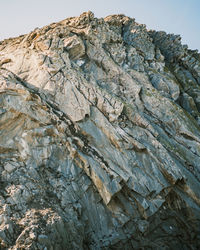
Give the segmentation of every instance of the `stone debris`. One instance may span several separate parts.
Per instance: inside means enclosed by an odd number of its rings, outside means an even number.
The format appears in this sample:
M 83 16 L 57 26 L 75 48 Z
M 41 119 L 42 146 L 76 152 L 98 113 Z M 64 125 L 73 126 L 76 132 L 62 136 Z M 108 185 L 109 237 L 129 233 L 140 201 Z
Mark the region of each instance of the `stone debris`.
M 78 17 L 69 18 L 33 31 L 30 34 L 8 39 L 0 42 L 0 249 L 51 249 L 128 249 L 200 249 L 200 191 L 200 54 L 181 44 L 180 37 L 162 32 L 147 30 L 145 25 L 137 24 L 134 19 L 121 15 L 112 15 L 98 20 L 90 11 Z

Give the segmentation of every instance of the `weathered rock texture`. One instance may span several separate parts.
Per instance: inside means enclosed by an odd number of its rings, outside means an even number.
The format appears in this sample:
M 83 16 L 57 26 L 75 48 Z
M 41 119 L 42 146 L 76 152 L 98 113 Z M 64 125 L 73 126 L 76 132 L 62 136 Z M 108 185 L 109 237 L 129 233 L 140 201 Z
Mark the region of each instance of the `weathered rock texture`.
M 94 18 L 93 13 L 87 12 L 78 17 L 72 18 L 35 30 L 29 34 L 0 42 L 0 215 L 0 239 L 1 249 L 136 249 L 200 249 L 200 127 L 200 55 L 195 51 L 188 50 L 186 46 L 181 45 L 180 37 L 162 32 L 150 31 L 130 18 L 123 15 L 114 15 L 101 19 Z

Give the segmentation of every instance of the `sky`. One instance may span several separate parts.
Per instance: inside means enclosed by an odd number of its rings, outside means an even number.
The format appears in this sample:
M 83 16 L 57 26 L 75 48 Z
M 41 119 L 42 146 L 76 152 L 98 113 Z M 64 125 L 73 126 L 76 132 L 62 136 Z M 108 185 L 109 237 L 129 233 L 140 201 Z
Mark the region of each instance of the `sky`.
M 60 21 L 68 17 L 78 16 L 83 12 L 90 10 L 94 13 L 96 17 L 104 17 L 113 14 L 124 14 L 130 17 L 135 18 L 137 22 L 146 24 L 148 29 L 163 30 L 169 33 L 180 34 L 182 38 L 182 44 L 188 44 L 190 49 L 198 49 L 200 52 L 200 0 L 0 0 L 0 40 L 11 37 L 13 37 L 28 33 L 37 27 L 41 27 L 54 22 Z

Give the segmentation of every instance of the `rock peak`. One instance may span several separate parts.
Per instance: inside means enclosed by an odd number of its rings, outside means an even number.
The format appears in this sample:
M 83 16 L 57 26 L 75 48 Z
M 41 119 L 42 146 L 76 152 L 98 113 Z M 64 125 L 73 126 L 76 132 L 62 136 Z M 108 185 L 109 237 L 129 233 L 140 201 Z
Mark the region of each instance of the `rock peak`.
M 156 31 L 148 31 L 145 25 L 139 24 L 134 19 L 121 14 L 108 16 L 104 18 L 95 18 L 92 12 L 88 11 L 77 17 L 68 18 L 60 22 L 51 24 L 22 36 L 5 40 L 0 42 L 0 249 L 168 249 L 199 249 L 200 175 L 200 56 L 196 51 L 188 50 L 187 46 L 181 44 L 180 36 Z

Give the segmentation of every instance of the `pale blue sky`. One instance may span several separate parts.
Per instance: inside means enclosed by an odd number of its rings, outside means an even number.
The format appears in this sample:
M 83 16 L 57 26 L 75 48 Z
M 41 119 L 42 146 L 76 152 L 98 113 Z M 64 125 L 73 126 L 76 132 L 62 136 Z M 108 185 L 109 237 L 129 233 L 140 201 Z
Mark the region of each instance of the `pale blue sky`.
M 128 16 L 136 18 L 136 21 L 140 23 L 145 23 L 149 29 L 164 30 L 169 33 L 181 34 L 183 43 L 187 43 L 191 49 L 200 49 L 200 0 L 105 0 L 26 0 L 0 0 L 0 40 L 7 38 L 16 36 L 27 33 L 37 27 L 41 27 L 50 23 L 59 21 L 68 17 L 80 15 L 82 12 L 90 10 L 94 13 L 96 17 L 104 17 L 111 14 L 124 14 Z

